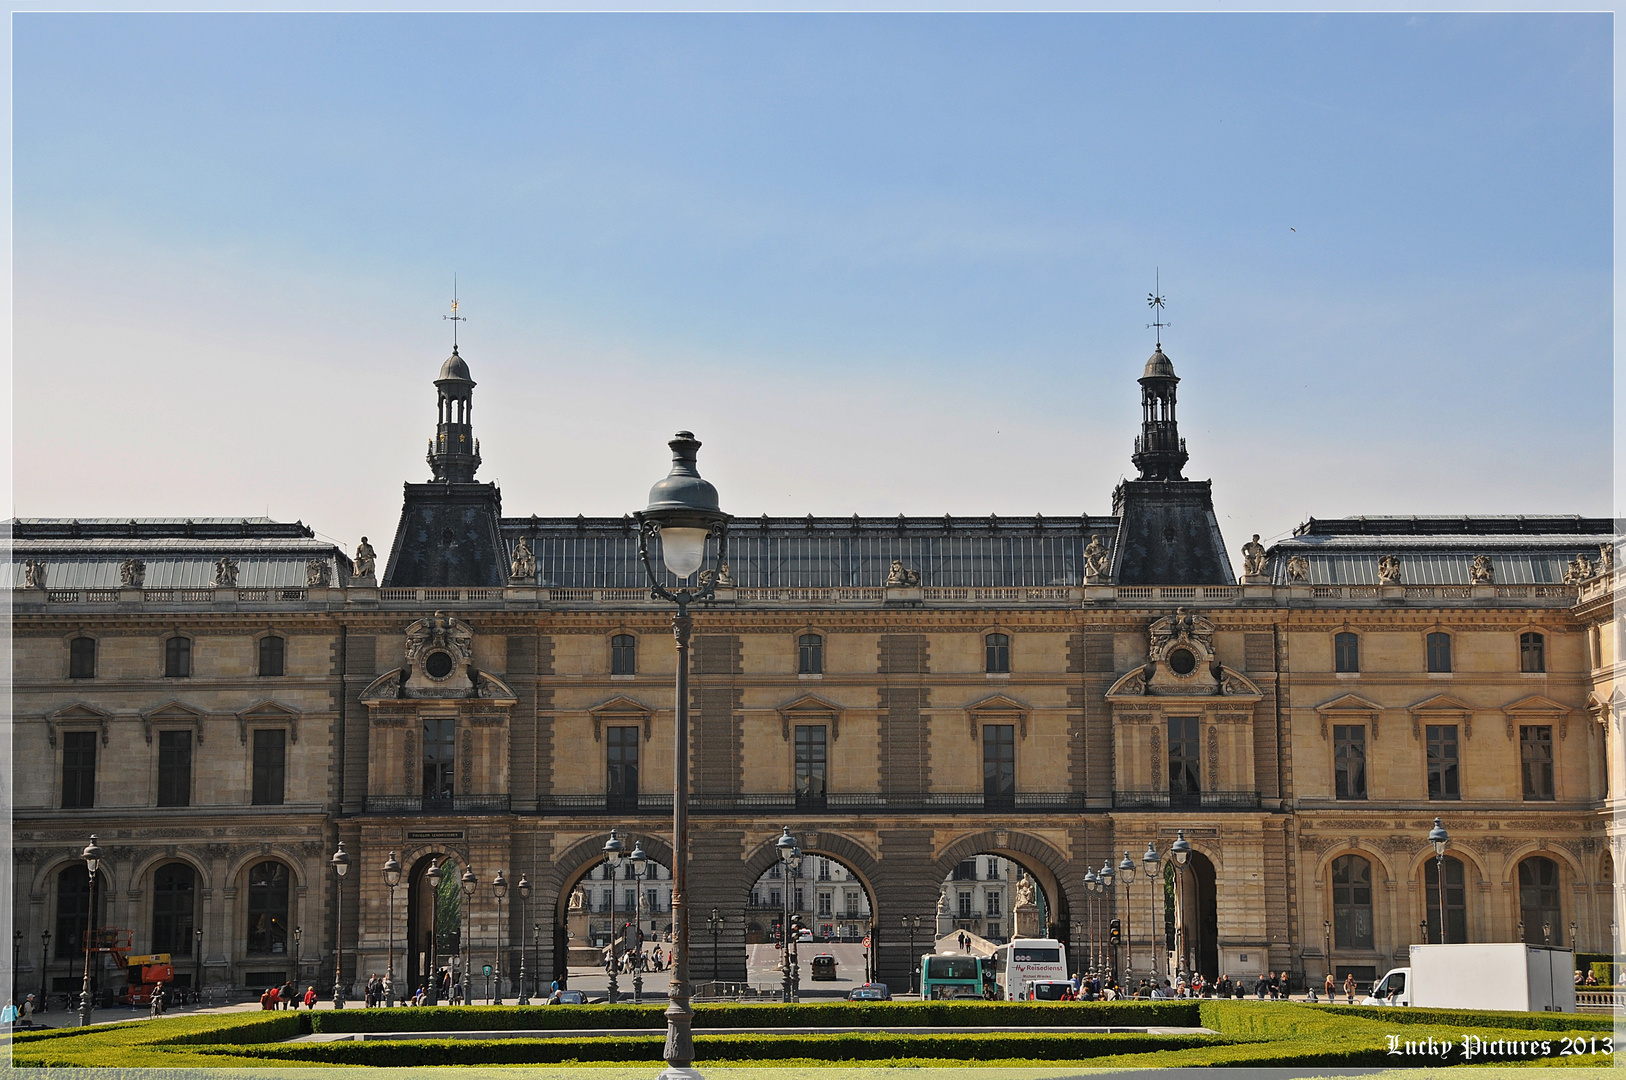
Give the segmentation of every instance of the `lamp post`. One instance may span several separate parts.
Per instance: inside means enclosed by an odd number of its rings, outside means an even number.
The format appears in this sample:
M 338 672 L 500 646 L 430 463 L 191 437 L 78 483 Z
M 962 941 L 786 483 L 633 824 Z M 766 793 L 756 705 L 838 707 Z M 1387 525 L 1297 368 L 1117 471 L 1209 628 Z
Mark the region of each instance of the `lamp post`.
M 1133 967 L 1132 921 L 1130 915 L 1132 904 L 1132 886 L 1136 873 L 1136 865 L 1126 849 L 1118 868 L 1118 878 L 1124 884 L 1126 891 L 1123 940 L 1125 944 L 1125 959 L 1124 968 L 1126 980 L 1132 975 Z
M 792 1002 L 794 992 L 790 959 L 792 938 L 791 921 L 791 897 L 793 865 L 800 865 L 800 851 L 787 826 L 782 828 L 782 834 L 775 843 L 782 870 L 781 932 L 782 1001 L 787 1004 Z
M 39 997 L 39 1007 L 41 1011 L 46 1011 L 47 973 L 47 967 L 49 956 L 49 944 L 52 936 L 50 929 L 45 929 L 42 933 L 41 938 L 42 942 L 41 981 Z
M 494 950 L 493 983 L 494 995 L 493 1004 L 504 1005 L 501 984 L 501 959 L 505 934 L 505 927 L 502 915 L 502 905 L 508 891 L 508 883 L 500 868 L 492 882 L 493 891 L 497 902 L 497 929 Z
M 1098 943 L 1096 933 L 1096 893 L 1099 885 L 1094 869 L 1088 867 L 1082 879 L 1086 895 L 1089 949 L 1088 973 L 1093 973 L 1097 965 Z
M 97 843 L 98 838 L 93 834 L 81 856 L 86 864 L 89 881 L 90 908 L 87 914 L 86 929 L 82 937 L 84 960 L 82 992 L 80 1008 L 80 1026 L 90 1026 L 92 1009 L 91 964 L 92 941 L 95 935 L 95 926 L 97 910 L 97 880 L 100 864 L 104 853 Z
M 1331 952 L 1331 922 L 1325 919 L 1323 924 L 1324 938 L 1324 955 L 1326 959 L 1327 973 L 1329 975 L 1333 974 L 1333 968 Z
M 613 828 L 603 848 L 610 885 L 609 889 L 610 907 L 610 952 L 608 986 L 608 1001 L 613 1004 L 619 1002 L 617 934 L 615 894 L 617 886 L 616 881 L 616 871 L 623 855 L 624 845 L 616 832 Z
M 296 926 L 294 933 L 295 941 L 295 966 L 299 981 L 303 980 L 302 961 L 302 926 Z M 199 954 L 201 963 L 201 928 L 198 935 L 200 947 Z
M 460 935 L 461 939 L 460 946 L 462 974 L 461 1002 L 466 1006 L 470 1003 L 473 923 L 472 899 L 478 885 L 477 879 L 470 867 L 466 867 L 459 882 L 462 895 L 461 920 L 467 928 L 467 932 Z
M 18 995 L 18 971 L 20 964 L 20 952 L 24 936 L 22 930 L 14 930 L 13 984 L 12 995 L 13 1001 Z
M 393 931 L 394 927 L 393 904 L 395 891 L 400 881 L 402 869 L 396 858 L 396 853 L 392 850 L 381 870 L 384 883 L 389 890 L 388 909 L 388 928 L 385 991 L 385 1007 L 393 1007 L 395 1003 L 393 988 Z
M 1427 837 L 1435 852 L 1437 876 L 1437 891 L 1440 926 L 1440 944 L 1447 943 L 1446 926 L 1445 875 L 1443 865 L 1444 853 L 1450 842 L 1449 834 L 1442 825 L 1440 818 L 1436 817 Z
M 1115 872 L 1109 857 L 1098 873 L 1098 879 L 1102 893 L 1102 921 L 1108 932 L 1105 942 L 1104 963 L 1109 979 L 1115 978 L 1117 967 L 1115 949 L 1110 939 L 1110 919 L 1114 894 Z
M 1160 949 L 1157 944 L 1157 931 L 1162 922 L 1157 918 L 1158 910 L 1158 889 L 1162 886 L 1161 861 L 1153 843 L 1149 841 L 1147 849 L 1141 858 L 1148 882 L 1151 905 L 1149 912 L 1149 946 L 1151 950 L 1150 964 L 1152 972 L 1154 986 L 1159 985 L 1157 980 L 1159 957 L 1166 957 L 1166 948 Z
M 539 984 L 540 976 L 539 956 L 540 940 L 540 922 L 536 920 L 533 924 L 532 955 L 532 979 Z M 536 996 L 540 996 L 540 988 L 538 984 Z
M 1184 839 L 1183 830 L 1177 830 L 1177 839 L 1171 846 L 1171 855 L 1176 867 L 1176 924 L 1177 976 L 1184 978 L 1189 974 L 1185 925 L 1185 911 L 1187 895 L 1186 875 L 1191 845 Z
M 521 908 L 521 918 L 520 922 L 521 938 L 519 984 L 516 1004 L 520 1006 L 528 1006 L 530 1001 L 527 989 L 526 960 L 526 950 L 523 935 L 523 926 L 526 919 L 526 906 L 529 899 L 532 887 L 523 873 L 516 886 Z
M 913 993 L 919 993 L 917 978 L 919 959 L 915 954 L 915 935 L 920 925 L 921 917 L 917 915 L 912 917 L 908 916 L 901 917 L 903 927 L 908 930 L 909 940 L 910 988 Z
M 438 1005 L 439 982 L 437 961 L 438 949 L 438 924 L 439 890 L 443 875 L 440 862 L 432 857 L 430 863 L 424 874 L 424 878 L 429 888 L 431 901 L 431 923 L 426 965 L 428 982 L 426 999 L 429 1006 Z
M 642 943 L 643 937 L 641 921 L 642 917 L 643 883 L 648 863 L 648 857 L 642 849 L 641 840 L 637 840 L 628 858 L 635 883 L 633 922 L 634 932 L 634 1003 L 642 1005 L 642 974 L 643 954 Z
M 714 907 L 710 912 L 708 924 L 713 940 L 713 954 L 714 964 L 713 981 L 715 994 L 715 985 L 719 980 L 719 938 L 723 920 L 718 909 Z
M 661 1074 L 669 1079 L 693 1075 L 692 1010 L 689 1003 L 688 838 L 689 749 L 688 744 L 688 668 L 693 626 L 687 605 L 714 598 L 717 581 L 726 571 L 727 514 L 720 510 L 716 489 L 698 475 L 695 462 L 700 444 L 690 432 L 682 431 L 669 444 L 674 456 L 671 473 L 651 489 L 648 507 L 636 516 L 639 526 L 639 552 L 654 597 L 677 604 L 672 624 L 676 643 L 672 873 L 672 912 L 673 934 L 667 1037 L 663 1056 L 669 1067 Z M 658 536 L 664 570 L 680 580 L 686 580 L 702 567 L 707 539 L 717 539 L 716 570 L 695 589 L 668 590 L 657 577 L 649 556 L 648 541 Z
M 335 967 L 333 999 L 334 1009 L 344 1009 L 344 997 L 342 979 L 342 881 L 349 868 L 350 856 L 346 853 L 344 841 L 340 841 L 337 849 L 329 862 L 336 874 L 335 905 L 336 923 L 335 946 Z
M 1074 946 L 1075 972 L 1081 979 L 1083 975 L 1083 957 L 1086 939 L 1085 934 L 1085 922 L 1080 919 L 1075 919 L 1070 923 L 1073 932 Z
M 201 1004 L 202 979 L 201 970 L 203 951 L 203 932 L 201 927 L 194 928 L 195 959 L 194 1004 Z M 296 928 L 296 982 L 298 977 L 298 928 Z

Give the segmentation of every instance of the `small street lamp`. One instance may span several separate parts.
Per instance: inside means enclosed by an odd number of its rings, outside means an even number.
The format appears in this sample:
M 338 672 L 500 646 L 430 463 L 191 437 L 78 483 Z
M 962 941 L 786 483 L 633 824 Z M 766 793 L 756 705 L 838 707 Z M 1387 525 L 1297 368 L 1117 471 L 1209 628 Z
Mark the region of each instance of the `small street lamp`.
M 649 859 L 638 840 L 628 858 L 631 865 L 631 871 L 635 882 L 633 922 L 634 932 L 634 1003 L 642 1005 L 643 932 L 641 922 L 642 916 L 643 882 Z
M 203 951 L 203 931 L 201 926 L 194 929 L 195 957 L 195 969 L 194 1000 L 195 1004 L 201 1004 L 202 981 L 201 970 Z M 298 969 L 297 959 L 298 953 L 298 931 L 296 927 L 296 982 Z
M 616 936 L 617 932 L 615 896 L 616 890 L 616 870 L 620 863 L 625 846 L 613 828 L 602 850 L 605 856 L 608 877 L 610 882 L 609 894 L 610 902 L 610 953 L 608 987 L 608 1001 L 613 1004 L 619 1002 L 618 967 L 618 952 L 616 946 Z
M 527 1006 L 531 1003 L 527 991 L 526 950 L 523 935 L 523 926 L 526 919 L 526 906 L 533 888 L 523 873 L 516 887 L 521 907 L 521 918 L 520 922 L 521 936 L 519 984 L 516 1005 Z
M 52 936 L 50 929 L 42 930 L 41 986 L 39 996 L 40 1008 L 42 1012 L 46 1007 L 47 967 L 49 955 L 49 944 Z
M 532 979 L 539 984 L 540 976 L 539 956 L 540 940 L 540 921 L 535 921 L 532 927 L 533 932 L 532 945 Z M 536 994 L 540 996 L 540 988 L 538 984 Z
M 497 903 L 497 928 L 494 955 L 493 979 L 494 995 L 493 1003 L 500 1006 L 504 1003 L 501 982 L 501 960 L 505 935 L 502 913 L 502 905 L 508 891 L 508 883 L 500 869 L 491 883 Z
M 1073 932 L 1075 971 L 1081 978 L 1083 974 L 1083 957 L 1086 939 L 1085 934 L 1085 923 L 1079 919 L 1073 919 L 1070 924 Z
M 478 886 L 478 881 L 471 868 L 467 866 L 459 881 L 462 896 L 461 919 L 468 931 L 461 934 L 462 978 L 461 1001 L 466 1007 L 470 1002 L 471 982 L 473 922 L 472 899 Z
M 82 942 L 84 957 L 84 967 L 80 1013 L 80 1026 L 90 1026 L 92 1009 L 91 962 L 92 943 L 96 933 L 95 925 L 97 913 L 97 882 L 99 867 L 105 852 L 98 845 L 98 838 L 93 834 L 81 855 L 86 864 L 90 889 L 90 906 Z
M 639 553 L 654 597 L 676 604 L 673 625 L 676 648 L 673 800 L 671 972 L 664 1057 L 670 1074 L 688 1073 L 694 1059 L 689 971 L 690 935 L 688 912 L 689 656 L 693 627 L 688 604 L 713 599 L 718 581 L 726 573 L 728 515 L 721 510 L 715 487 L 700 477 L 695 464 L 700 444 L 689 431 L 680 431 L 669 444 L 674 456 L 670 474 L 652 487 L 647 508 L 635 516 L 639 526 Z M 657 577 L 649 556 L 648 542 L 658 536 L 664 570 L 683 581 L 701 568 L 708 539 L 716 537 L 716 570 L 695 589 L 668 590 Z
M 1154 986 L 1160 985 L 1158 979 L 1159 957 L 1166 957 L 1166 950 L 1157 946 L 1157 930 L 1161 923 L 1157 917 L 1158 911 L 1158 891 L 1163 881 L 1160 871 L 1161 861 L 1153 843 L 1149 841 L 1147 849 L 1141 858 L 1149 887 L 1149 897 L 1151 901 L 1149 928 L 1149 945 L 1151 949 L 1151 964 Z
M 14 930 L 13 982 L 12 997 L 14 1001 L 18 994 L 18 971 L 20 964 L 20 952 L 24 936 L 22 930 Z
M 426 965 L 428 982 L 426 999 L 429 1006 L 438 1005 L 439 973 L 437 964 L 438 950 L 438 926 L 439 890 L 443 875 L 440 862 L 432 857 L 430 863 L 424 874 L 424 878 L 430 892 L 431 922 L 429 946 Z
M 781 953 L 782 983 L 782 1001 L 787 1004 L 792 1003 L 795 989 L 792 980 L 791 956 L 793 933 L 791 926 L 791 894 L 793 876 L 800 865 L 802 856 L 799 847 L 786 825 L 775 844 L 782 868 Z
M 1435 852 L 1437 877 L 1437 891 L 1440 926 L 1440 944 L 1447 943 L 1446 924 L 1445 875 L 1443 865 L 1444 854 L 1450 843 L 1450 836 L 1437 816 L 1427 838 Z
M 1184 978 L 1189 974 L 1185 925 L 1185 911 L 1187 896 L 1187 865 L 1190 854 L 1190 843 L 1184 839 L 1183 830 L 1177 830 L 1177 838 L 1171 846 L 1170 854 L 1176 866 L 1177 902 L 1176 906 L 1177 968 L 1177 976 Z
M 391 851 L 382 869 L 383 880 L 389 891 L 388 914 L 388 939 L 385 986 L 385 1007 L 393 1007 L 395 1003 L 393 987 L 393 941 L 394 919 L 393 913 L 394 893 L 400 881 L 402 869 L 395 852 Z
M 1102 922 L 1108 932 L 1104 944 L 1104 966 L 1110 979 L 1116 975 L 1116 963 L 1115 950 L 1110 939 L 1110 917 L 1114 895 L 1115 873 L 1109 858 L 1104 861 L 1103 866 L 1098 873 L 1098 881 L 1102 894 Z
M 344 1008 L 344 997 L 342 981 L 342 880 L 349 868 L 350 856 L 346 853 L 344 841 L 340 841 L 337 849 L 330 861 L 336 876 L 336 897 L 335 910 L 336 916 L 334 996 L 333 1005 L 336 1010 Z
M 1118 877 L 1126 889 L 1124 924 L 1125 961 L 1124 966 L 1126 978 L 1133 973 L 1133 950 L 1130 913 L 1132 908 L 1132 886 L 1136 873 L 1136 865 L 1126 849 L 1118 868 Z
M 713 940 L 713 957 L 714 961 L 713 984 L 713 992 L 716 992 L 716 984 L 719 980 L 719 940 L 723 919 L 718 909 L 713 907 L 708 918 L 708 924 Z
M 1083 883 L 1086 893 L 1086 916 L 1089 926 L 1089 973 L 1093 973 L 1096 967 L 1098 945 L 1096 933 L 1096 901 L 1095 896 L 1099 884 L 1093 868 L 1087 868 L 1083 878 Z

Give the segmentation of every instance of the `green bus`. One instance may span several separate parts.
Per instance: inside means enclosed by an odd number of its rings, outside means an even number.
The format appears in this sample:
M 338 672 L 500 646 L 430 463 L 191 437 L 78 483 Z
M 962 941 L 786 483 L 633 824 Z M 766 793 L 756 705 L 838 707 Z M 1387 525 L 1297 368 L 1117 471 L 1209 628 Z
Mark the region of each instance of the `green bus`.
M 923 1000 L 984 999 L 983 981 L 984 965 L 980 958 L 961 954 L 932 954 L 921 957 L 921 996 Z

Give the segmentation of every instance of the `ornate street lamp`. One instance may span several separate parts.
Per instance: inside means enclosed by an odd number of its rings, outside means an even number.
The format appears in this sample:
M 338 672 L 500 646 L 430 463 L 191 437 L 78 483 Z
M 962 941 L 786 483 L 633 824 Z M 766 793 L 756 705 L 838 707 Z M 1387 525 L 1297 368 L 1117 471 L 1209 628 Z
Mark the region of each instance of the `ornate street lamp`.
M 639 526 L 639 551 L 654 597 L 676 603 L 673 625 L 676 647 L 672 892 L 673 935 L 667 1037 L 663 1056 L 668 1066 L 663 1075 L 671 1077 L 689 1076 L 694 1058 L 688 965 L 690 952 L 687 887 L 689 758 L 688 735 L 688 672 L 693 623 L 687 609 L 690 602 L 710 600 L 726 567 L 727 514 L 720 510 L 716 489 L 696 472 L 696 456 L 700 443 L 686 430 L 672 439 L 673 463 L 670 474 L 651 488 L 648 507 L 636 515 Z M 693 591 L 685 588 L 669 591 L 657 577 L 648 552 L 649 540 L 658 536 L 664 570 L 680 580 L 686 580 L 702 567 L 707 539 L 717 539 L 716 571 Z
M 635 883 L 633 922 L 634 932 L 634 1004 L 642 1005 L 642 966 L 643 958 L 641 917 L 643 882 L 649 859 L 638 840 L 628 858 Z
M 302 926 L 296 926 L 294 933 L 295 941 L 295 960 L 296 970 L 299 974 L 297 981 L 303 981 L 303 973 L 301 964 L 302 956 Z M 201 945 L 201 928 L 199 934 L 199 941 Z M 201 948 L 200 946 L 199 954 L 201 963 Z
M 529 1006 L 530 1000 L 527 992 L 526 951 L 523 935 L 523 925 L 526 920 L 526 907 L 532 888 L 523 872 L 516 888 L 521 907 L 521 919 L 520 923 L 521 937 L 519 986 L 516 1004 L 520 1006 Z
M 781 950 L 782 985 L 782 1001 L 787 1004 L 793 1001 L 794 991 L 790 958 L 792 945 L 791 916 L 791 896 L 793 867 L 799 866 L 801 857 L 799 848 L 787 827 L 783 827 L 782 834 L 775 845 L 781 864 L 782 873 Z
M 462 979 L 461 1002 L 466 1006 L 470 1004 L 473 924 L 472 899 L 478 886 L 478 881 L 470 866 L 465 868 L 459 882 L 462 895 L 461 920 L 467 928 L 467 933 L 461 933 L 460 951 L 462 962 Z
M 1107 932 L 1104 944 L 1103 960 L 1109 979 L 1116 977 L 1116 961 L 1115 952 L 1110 939 L 1110 916 L 1114 895 L 1115 873 L 1109 858 L 1104 861 L 1103 866 L 1098 873 L 1098 881 L 1102 894 L 1102 923 Z
M 901 916 L 902 927 L 908 932 L 909 940 L 910 989 L 913 994 L 919 992 L 919 986 L 916 979 L 919 965 L 919 959 L 915 954 L 915 935 L 920 923 L 920 916 L 914 916 L 912 922 L 910 916 Z
M 1330 976 L 1334 971 L 1331 952 L 1331 922 L 1325 919 L 1323 924 L 1324 936 L 1324 955 L 1326 959 L 1327 972 Z
M 337 849 L 330 861 L 336 876 L 335 911 L 336 915 L 335 958 L 335 969 L 333 1003 L 335 1009 L 344 1009 L 344 997 L 342 981 L 342 880 L 349 868 L 350 856 L 346 853 L 344 841 L 340 841 Z
M 20 953 L 24 936 L 22 930 L 14 930 L 13 982 L 12 995 L 13 1001 L 18 995 L 18 971 L 20 964 Z
M 718 908 L 713 907 L 708 918 L 708 924 L 713 940 L 714 973 L 713 978 L 713 992 L 716 992 L 716 984 L 719 980 L 719 938 L 723 920 Z
M 502 915 L 502 905 L 508 891 L 508 883 L 500 869 L 491 883 L 497 903 L 497 930 L 494 951 L 493 983 L 494 991 L 494 1005 L 504 1005 L 501 984 L 501 959 L 505 934 L 505 927 Z
M 1450 843 L 1450 836 L 1437 816 L 1427 838 L 1435 850 L 1437 877 L 1437 889 L 1440 925 L 1440 944 L 1446 943 L 1446 907 L 1445 878 L 1443 864 L 1444 854 Z
M 1176 925 L 1177 951 L 1177 975 L 1184 978 L 1189 974 L 1185 928 L 1185 910 L 1187 894 L 1187 865 L 1191 849 L 1183 834 L 1183 830 L 1177 830 L 1177 839 L 1171 846 L 1171 855 L 1176 867 L 1177 884 Z
M 45 929 L 41 934 L 42 943 L 41 984 L 39 996 L 39 1007 L 43 1012 L 46 1008 L 47 967 L 49 956 L 49 944 L 52 936 L 50 929 Z
M 608 999 L 611 1004 L 619 1002 L 618 972 L 618 955 L 616 947 L 616 935 L 617 931 L 615 898 L 616 888 L 616 872 L 624 851 L 624 845 L 616 832 L 613 828 L 603 848 L 608 871 L 611 923 L 610 957 L 608 985 Z
M 1151 901 L 1149 925 L 1149 947 L 1151 951 L 1150 965 L 1152 970 L 1152 979 L 1154 986 L 1160 985 L 1158 977 L 1160 963 L 1166 964 L 1166 941 L 1161 949 L 1158 944 L 1158 929 L 1161 925 L 1158 915 L 1158 891 L 1162 886 L 1161 859 L 1153 843 L 1149 841 L 1147 849 L 1141 858 L 1149 887 L 1149 897 Z
M 201 971 L 203 952 L 203 931 L 201 926 L 194 929 L 195 958 L 195 972 L 194 999 L 195 1005 L 201 1005 L 202 980 Z M 296 974 L 298 971 L 298 948 L 299 930 L 296 926 Z
M 428 981 L 426 998 L 428 1006 L 438 1005 L 439 982 L 437 961 L 438 953 L 438 926 L 439 890 L 443 875 L 440 862 L 432 857 L 424 875 L 431 897 L 431 923 L 426 968 Z
M 1132 884 L 1136 875 L 1136 865 L 1126 849 L 1118 868 L 1118 879 L 1124 884 L 1126 891 L 1123 940 L 1125 944 L 1125 957 L 1124 970 L 1127 978 L 1133 974 L 1133 951 L 1130 914 L 1132 906 Z
M 385 1007 L 393 1007 L 395 1003 L 393 988 L 393 911 L 394 893 L 400 881 L 402 869 L 395 852 L 391 851 L 382 869 L 383 880 L 389 891 L 388 914 L 388 946 L 386 966 L 385 993 Z
M 1093 868 L 1087 868 L 1082 880 L 1086 892 L 1087 916 L 1089 923 L 1089 973 L 1093 973 L 1097 966 L 1098 945 L 1096 923 L 1096 894 L 1100 886 Z
M 90 905 L 82 941 L 84 956 L 84 967 L 80 1013 L 80 1026 L 90 1026 L 92 1009 L 91 967 L 90 960 L 93 940 L 96 932 L 95 926 L 97 911 L 97 881 L 100 864 L 105 852 L 99 847 L 97 836 L 93 834 L 81 855 L 86 864 L 89 882 Z

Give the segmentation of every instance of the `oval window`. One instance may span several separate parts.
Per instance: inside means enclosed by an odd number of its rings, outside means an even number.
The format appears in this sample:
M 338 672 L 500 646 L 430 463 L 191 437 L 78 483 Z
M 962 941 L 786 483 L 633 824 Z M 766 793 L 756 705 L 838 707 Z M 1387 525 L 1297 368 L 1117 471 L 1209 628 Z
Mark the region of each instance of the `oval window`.
M 1196 668 L 1196 656 L 1188 649 L 1181 648 L 1173 651 L 1168 655 L 1168 661 L 1171 669 L 1177 674 L 1182 676 L 1191 674 Z
M 437 651 L 429 654 L 425 659 L 424 667 L 427 674 L 432 678 L 441 679 L 450 675 L 454 665 L 451 656 L 443 651 Z

